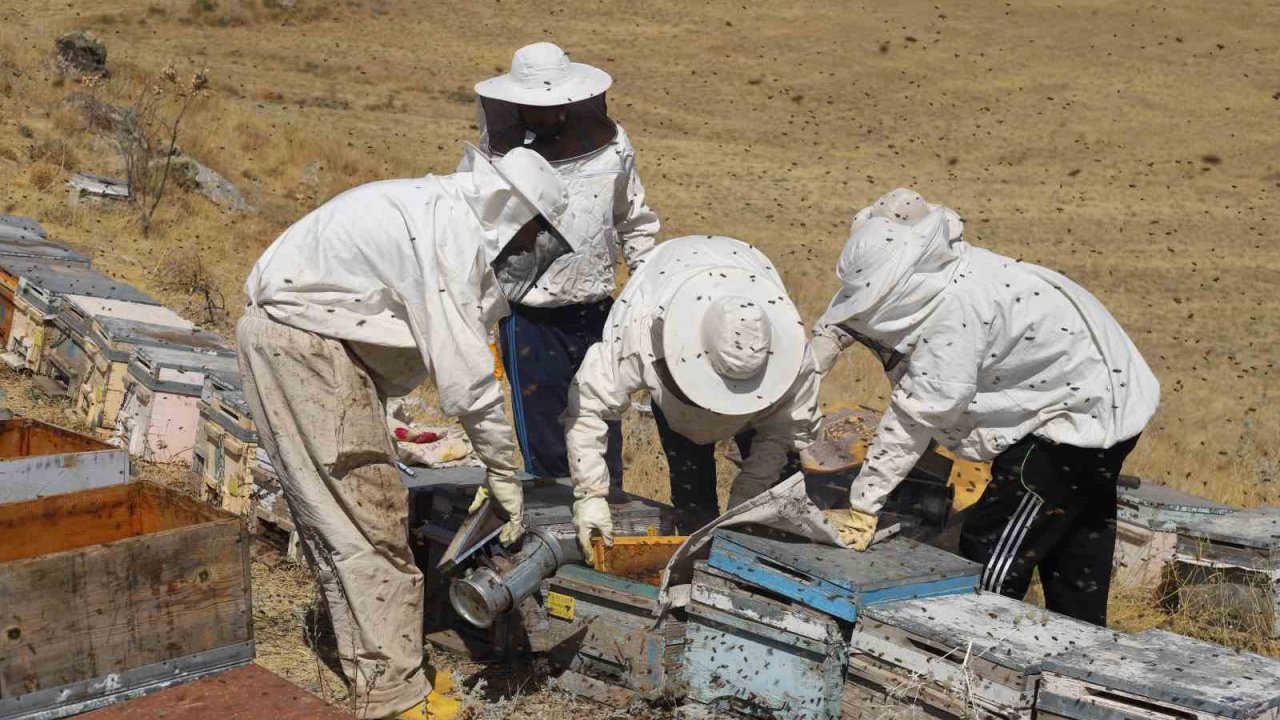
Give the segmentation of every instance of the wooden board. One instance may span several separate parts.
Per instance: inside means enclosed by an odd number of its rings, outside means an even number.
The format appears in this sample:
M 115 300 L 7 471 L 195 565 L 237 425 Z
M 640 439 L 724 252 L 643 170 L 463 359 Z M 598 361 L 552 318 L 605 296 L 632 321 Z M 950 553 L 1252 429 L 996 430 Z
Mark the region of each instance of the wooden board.
M 1038 707 L 1068 717 L 1090 720 L 1106 717 L 1232 718 L 1238 720 L 1276 717 L 1280 702 L 1280 661 L 1155 629 L 1134 636 L 1114 635 L 1111 640 L 1045 661 Z
M 25 418 L 14 418 L 0 421 L 0 460 L 46 455 L 53 455 L 80 452 L 111 450 L 112 447 L 94 438 L 77 433 L 67 429 Z
M 252 640 L 247 534 L 239 520 L 159 487 L 136 483 L 0 506 L 0 699 L 86 680 Z
M 925 720 L 931 718 L 965 718 L 969 720 L 1007 720 L 1030 717 L 1030 713 L 1022 711 L 1011 714 L 998 714 L 973 701 L 964 690 L 938 687 L 923 677 L 904 675 L 899 669 L 870 656 L 854 653 L 849 656 L 849 670 L 842 696 L 842 720 Z
M 849 622 L 856 620 L 859 606 L 897 600 L 975 592 L 981 565 L 905 538 L 898 537 L 875 545 L 863 552 L 806 542 L 793 542 L 753 536 L 727 530 L 716 530 L 708 563 L 714 568 L 779 595 Z
M 343 720 L 355 717 L 322 701 L 286 680 L 256 665 L 249 665 L 194 682 L 165 690 L 146 697 L 83 715 L 84 720 L 231 720 L 258 720 L 265 717 L 274 720 Z

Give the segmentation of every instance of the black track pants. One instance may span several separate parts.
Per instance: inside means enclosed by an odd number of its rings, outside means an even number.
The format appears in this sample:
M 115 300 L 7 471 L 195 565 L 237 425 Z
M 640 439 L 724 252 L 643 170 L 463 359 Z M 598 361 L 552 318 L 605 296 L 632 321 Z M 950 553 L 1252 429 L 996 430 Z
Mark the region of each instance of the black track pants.
M 984 564 L 980 588 L 1020 600 L 1026 595 L 1034 570 L 1038 569 L 1048 609 L 1105 627 L 1115 539 L 1117 481 L 1124 461 L 1138 441 L 1136 437 L 1104 450 L 1060 445 L 1029 436 L 1003 452 L 993 463 L 991 483 L 971 510 L 962 528 L 960 551 L 965 557 Z

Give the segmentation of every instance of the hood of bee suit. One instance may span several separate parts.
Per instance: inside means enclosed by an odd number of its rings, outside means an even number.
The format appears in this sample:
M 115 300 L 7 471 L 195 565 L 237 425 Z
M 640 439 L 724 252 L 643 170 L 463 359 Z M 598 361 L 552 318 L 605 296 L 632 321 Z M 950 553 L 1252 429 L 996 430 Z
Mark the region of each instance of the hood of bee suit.
M 564 233 L 563 215 L 567 207 L 567 189 L 548 162 L 536 153 L 526 149 L 517 149 L 493 162 L 474 146 L 467 145 L 464 162 L 470 168 L 471 184 L 462 190 L 466 201 L 485 230 L 481 245 L 487 262 L 493 262 L 518 231 L 537 215 L 542 215 L 573 250 L 580 246 L 580 239 Z
M 915 192 L 912 199 L 897 190 L 858 214 L 851 234 L 837 262 L 836 274 L 842 285 L 819 323 L 842 325 L 899 352 L 904 352 L 933 310 L 943 301 L 955 276 L 967 266 L 967 247 L 956 232 L 958 216 L 947 208 L 925 203 Z

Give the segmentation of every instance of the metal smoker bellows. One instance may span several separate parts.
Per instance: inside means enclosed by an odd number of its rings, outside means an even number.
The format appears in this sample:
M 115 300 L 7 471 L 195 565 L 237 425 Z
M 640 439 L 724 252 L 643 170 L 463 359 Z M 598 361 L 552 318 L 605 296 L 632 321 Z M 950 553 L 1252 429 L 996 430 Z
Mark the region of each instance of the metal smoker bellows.
M 574 538 L 558 539 L 543 528 L 531 527 L 526 532 L 521 550 L 512 557 L 494 556 L 488 565 L 470 569 L 464 577 L 453 579 L 449 589 L 450 603 L 456 612 L 471 624 L 481 628 L 489 628 L 498 617 L 514 608 L 523 600 L 538 590 L 543 579 L 551 575 L 562 565 L 582 560 L 581 552 Z

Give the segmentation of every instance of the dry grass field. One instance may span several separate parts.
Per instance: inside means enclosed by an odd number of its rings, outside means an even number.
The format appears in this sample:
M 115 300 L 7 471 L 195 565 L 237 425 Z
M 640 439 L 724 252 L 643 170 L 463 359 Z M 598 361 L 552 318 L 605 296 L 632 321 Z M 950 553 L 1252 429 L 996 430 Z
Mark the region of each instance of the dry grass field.
M 1127 468 L 1145 478 L 1237 504 L 1280 502 L 1279 316 L 1274 295 L 1280 274 L 1280 6 L 1268 0 L 1139 2 L 809 1 L 786 3 L 582 2 L 541 3 L 384 0 L 118 0 L 112 3 L 0 1 L 0 211 L 38 216 L 54 234 L 91 255 L 96 265 L 194 314 L 200 305 L 183 278 L 196 277 L 228 299 L 214 326 L 229 331 L 238 313 L 240 283 L 261 250 L 290 222 L 340 190 L 372 179 L 450 171 L 475 133 L 472 84 L 505 68 L 514 47 L 548 38 L 614 75 L 610 112 L 625 125 L 637 147 L 641 172 L 667 238 L 692 233 L 729 234 L 757 244 L 776 261 L 807 320 L 816 317 L 835 288 L 833 265 L 853 211 L 895 186 L 909 185 L 966 216 L 970 242 L 1061 270 L 1095 292 L 1122 322 L 1161 378 L 1164 404 Z M 144 83 L 172 64 L 185 73 L 207 67 L 211 86 L 184 122 L 178 145 L 237 184 L 262 211 L 250 217 L 222 211 L 198 194 L 171 191 L 146 238 L 130 210 L 68 207 L 63 182 L 74 169 L 120 173 L 118 153 L 63 98 L 75 91 L 129 104 Z M 56 35 L 88 27 L 108 45 L 113 78 L 93 89 L 59 79 L 49 60 Z M 845 359 L 823 389 L 827 404 L 882 403 L 885 388 L 866 356 Z M 662 463 L 649 427 L 639 424 L 628 449 L 630 489 L 663 498 Z M 1158 623 L 1136 603 L 1120 614 L 1130 626 Z

